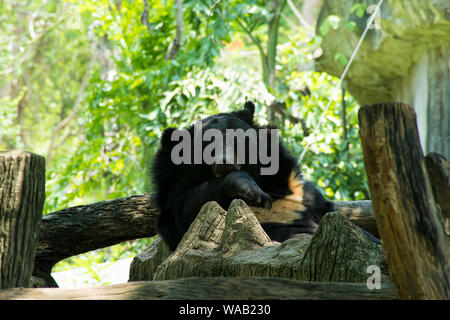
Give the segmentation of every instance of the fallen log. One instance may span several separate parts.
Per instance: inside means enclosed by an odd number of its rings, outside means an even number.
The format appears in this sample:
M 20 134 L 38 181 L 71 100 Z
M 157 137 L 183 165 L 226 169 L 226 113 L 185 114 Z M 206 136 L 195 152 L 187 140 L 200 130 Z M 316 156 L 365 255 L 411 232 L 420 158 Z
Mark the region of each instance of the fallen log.
M 360 133 L 366 167 L 376 220 L 379 229 L 390 271 L 390 275 L 400 298 L 405 299 L 450 299 L 450 273 L 449 254 L 450 248 L 444 228 L 443 220 L 436 202 L 428 176 L 418 134 L 414 109 L 408 105 L 397 103 L 388 103 L 362 107 L 359 112 Z
M 323 283 L 305 282 L 276 278 L 252 278 L 197 277 L 174 280 L 135 282 L 131 282 L 124 284 L 110 285 L 76 289 L 42 288 L 19 288 L 0 290 L 0 300 L 18 300 L 22 299 L 33 300 L 119 300 L 152 299 L 223 300 L 308 299 L 314 300 L 321 299 L 387 299 L 396 299 L 395 291 L 392 285 L 387 283 L 377 290 L 369 290 L 365 284 L 353 283 Z
M 82 253 L 116 244 L 124 241 L 153 236 L 157 234 L 156 225 L 159 213 L 151 203 L 150 197 L 146 195 L 140 195 L 124 198 L 102 201 L 91 204 L 67 208 L 57 212 L 46 215 L 42 217 L 39 241 L 36 251 L 35 267 L 33 275 L 39 278 L 43 278 L 47 281 L 49 286 L 57 286 L 50 275 L 53 265 L 66 258 Z

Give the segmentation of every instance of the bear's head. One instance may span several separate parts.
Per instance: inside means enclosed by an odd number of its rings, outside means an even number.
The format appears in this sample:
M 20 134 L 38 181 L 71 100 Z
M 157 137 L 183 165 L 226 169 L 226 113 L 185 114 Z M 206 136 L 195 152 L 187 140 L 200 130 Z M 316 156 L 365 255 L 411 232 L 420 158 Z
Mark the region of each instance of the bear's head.
M 244 169 L 248 172 L 252 172 L 263 167 L 270 165 L 266 175 L 275 174 L 278 169 L 278 156 L 279 141 L 277 129 L 260 127 L 254 123 L 255 106 L 252 101 L 247 101 L 241 110 L 213 115 L 198 121 L 185 130 L 169 128 L 164 131 L 161 140 L 161 148 L 170 151 L 172 163 L 176 165 L 205 165 L 210 167 L 214 176 L 220 177 L 234 171 Z

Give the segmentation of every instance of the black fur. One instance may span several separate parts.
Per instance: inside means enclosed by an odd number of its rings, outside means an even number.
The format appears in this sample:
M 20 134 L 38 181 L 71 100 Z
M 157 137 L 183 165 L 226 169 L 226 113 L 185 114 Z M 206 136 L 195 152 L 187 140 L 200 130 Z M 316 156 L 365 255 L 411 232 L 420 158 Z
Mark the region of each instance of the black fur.
M 264 207 L 269 209 L 273 201 L 292 193 L 288 184 L 288 179 L 294 171 L 301 180 L 300 172 L 295 159 L 280 142 L 279 147 L 279 171 L 274 175 L 261 175 L 260 170 L 263 164 L 245 164 L 238 168 L 234 165 L 227 165 L 185 164 L 175 165 L 171 160 L 171 150 L 177 142 L 171 141 L 171 135 L 174 129 L 169 127 L 162 133 L 161 146 L 156 154 L 152 169 L 152 176 L 156 194 L 156 204 L 160 210 L 160 217 L 158 223 L 158 231 L 170 248 L 174 250 L 204 204 L 209 201 L 216 201 L 226 210 L 234 198 L 241 198 L 249 204 Z M 272 240 L 282 241 L 301 233 L 314 233 L 318 223 L 325 213 L 332 211 L 332 203 L 328 201 L 309 183 L 304 183 L 304 206 L 308 209 L 303 219 L 294 220 L 291 224 L 269 223 L 261 224 Z M 227 129 L 264 129 L 253 122 L 254 106 L 252 102 L 246 102 L 244 109 L 234 112 L 217 114 L 202 120 L 203 129 L 215 128 L 223 132 Z M 192 125 L 188 129 L 193 137 L 194 129 Z

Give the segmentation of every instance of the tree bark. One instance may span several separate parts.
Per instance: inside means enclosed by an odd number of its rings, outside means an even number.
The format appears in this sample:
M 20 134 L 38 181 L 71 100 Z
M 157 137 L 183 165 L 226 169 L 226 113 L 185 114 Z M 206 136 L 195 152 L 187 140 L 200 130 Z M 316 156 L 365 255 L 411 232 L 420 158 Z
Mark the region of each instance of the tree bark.
M 182 278 L 202 276 L 209 277 L 221 276 L 226 277 L 276 277 L 304 281 L 337 282 L 366 282 L 369 277 L 367 273 L 368 267 L 375 265 L 380 268 L 379 281 L 385 283 L 389 283 L 386 273 L 386 264 L 381 248 L 372 241 L 344 216 L 335 212 L 327 214 L 322 220 L 314 236 L 308 234 L 300 235 L 281 244 L 270 240 L 253 213 L 243 200 L 235 199 L 226 211 L 215 202 L 208 202 L 202 208 L 174 252 L 170 252 L 164 242 L 156 240 L 133 260 L 130 270 L 130 281 L 151 280 L 170 280 Z
M 42 218 L 40 238 L 36 253 L 35 270 L 33 274 L 38 277 L 44 278 L 50 281 L 49 285 L 56 285 L 50 277 L 51 269 L 55 263 L 71 256 L 116 244 L 124 241 L 153 236 L 157 233 L 156 225 L 159 213 L 151 203 L 150 197 L 146 195 L 128 197 L 98 202 L 93 204 L 68 208 L 51 214 L 46 215 Z
M 450 236 L 450 162 L 445 159 L 442 155 L 435 153 L 429 153 L 425 158 L 425 163 L 431 182 L 434 195 L 439 206 L 443 217 L 445 226 L 445 230 L 448 236 Z
M 61 300 L 102 300 L 109 299 L 113 300 L 146 299 L 171 299 L 202 300 L 206 299 L 215 300 L 248 300 L 277 299 L 352 299 L 397 299 L 392 285 L 387 285 L 378 290 L 368 290 L 366 284 L 346 283 L 319 283 L 305 282 L 276 278 L 234 278 L 212 277 L 207 278 L 197 277 L 174 280 L 137 282 L 132 282 L 124 284 L 100 286 L 78 289 L 59 289 L 55 288 L 39 289 L 10 289 L 0 291 L 0 299 Z
M 376 220 L 389 266 L 391 278 L 397 290 L 399 297 L 405 299 L 450 299 L 450 289 L 449 244 L 444 230 L 443 221 L 436 203 L 426 169 L 417 129 L 415 112 L 410 106 L 398 103 L 388 103 L 362 107 L 359 112 L 360 133 L 363 149 L 365 162 Z
M 10 152 L 0 152 L 0 289 L 26 286 L 30 279 L 34 265 L 35 251 L 38 239 L 39 229 L 45 197 L 45 158 L 29 152 L 12 151 Z
M 440 207 L 441 213 L 444 219 L 450 219 L 450 163 L 442 155 L 435 153 L 429 153 L 425 158 L 425 163 L 426 167 L 431 183 L 432 187 L 436 200 Z

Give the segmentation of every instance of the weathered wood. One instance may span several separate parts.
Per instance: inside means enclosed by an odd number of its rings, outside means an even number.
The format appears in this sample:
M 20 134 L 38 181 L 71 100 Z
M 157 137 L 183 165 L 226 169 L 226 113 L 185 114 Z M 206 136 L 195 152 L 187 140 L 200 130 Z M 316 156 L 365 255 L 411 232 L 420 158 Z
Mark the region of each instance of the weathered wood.
M 250 208 L 241 200 L 234 200 L 226 213 L 216 202 L 209 202 L 205 204 L 174 252 L 170 252 L 162 241 L 157 240 L 146 248 L 143 253 L 135 257 L 130 268 L 130 281 L 143 280 L 164 280 L 200 276 L 212 277 L 216 276 L 233 277 L 276 277 L 300 280 L 330 282 L 365 282 L 369 276 L 367 272 L 368 265 L 376 265 L 386 271 L 382 250 L 346 218 L 337 212 L 327 214 L 322 220 L 314 236 L 310 235 L 301 235 L 282 243 L 272 242 L 264 231 Z M 389 280 L 384 276 L 383 282 Z
M 444 218 L 450 218 L 450 162 L 444 157 L 436 153 L 429 153 L 425 158 L 425 163 L 432 187 L 436 200 L 440 207 L 442 214 Z
M 154 275 L 158 267 L 171 253 L 171 252 L 168 246 L 162 239 L 160 236 L 157 236 L 143 251 L 134 257 L 130 266 L 129 275 L 129 281 L 140 281 L 153 280 Z
M 33 270 L 35 251 L 39 234 L 39 228 L 45 197 L 45 158 L 32 153 L 20 151 L 13 151 L 9 152 L 0 152 L 0 289 L 27 286 Z
M 36 253 L 35 270 L 32 275 L 48 280 L 48 285 L 56 285 L 50 277 L 51 268 L 59 261 L 74 255 L 116 244 L 128 240 L 153 236 L 157 233 L 156 224 L 159 214 L 152 204 L 149 196 L 144 195 L 103 201 L 88 205 L 73 207 L 46 215 L 42 218 L 40 238 Z
M 57 300 L 96 300 L 163 299 L 210 300 L 243 300 L 282 299 L 308 299 L 312 300 L 323 299 L 387 299 L 396 299 L 395 291 L 391 284 L 384 284 L 380 290 L 369 290 L 365 284 L 347 283 L 321 283 L 305 282 L 276 278 L 234 278 L 212 277 L 207 278 L 197 277 L 174 280 L 160 281 L 132 282 L 124 284 L 100 286 L 79 289 L 39 288 L 30 289 L 20 288 L 0 290 L 0 299 Z
M 369 266 L 378 266 L 384 275 L 388 273 L 386 261 L 382 253 L 382 249 L 372 241 L 358 228 L 345 217 L 337 212 L 332 212 L 323 217 L 310 243 L 306 248 L 303 259 L 298 267 L 300 275 L 299 280 L 331 282 L 365 282 L 368 277 L 367 271 Z M 382 282 L 389 281 L 387 276 L 382 278 Z
M 425 167 L 423 153 L 419 141 L 414 110 L 408 105 L 397 103 L 388 103 L 362 107 L 359 112 L 360 133 L 363 149 L 365 162 L 376 220 L 388 261 L 391 277 L 400 298 L 411 299 L 450 299 L 449 245 L 444 229 L 442 218 L 437 207 Z
M 124 241 L 157 235 L 156 224 L 159 216 L 159 212 L 152 203 L 150 195 L 138 195 L 135 196 L 103 201 L 91 204 L 67 208 L 56 212 L 45 215 L 42 219 L 39 243 L 36 250 L 36 258 L 34 275 L 47 281 L 47 286 L 57 286 L 50 274 L 51 268 L 59 261 L 74 255 L 113 245 Z M 347 216 L 350 220 L 373 234 L 377 235 L 370 201 L 343 202 L 335 201 L 336 210 Z M 258 218 L 258 210 L 253 208 Z M 278 214 L 275 210 L 272 214 Z

